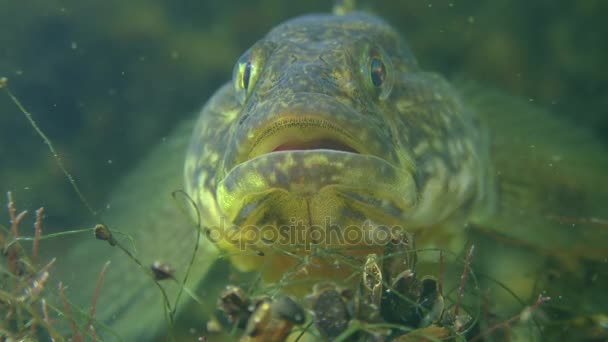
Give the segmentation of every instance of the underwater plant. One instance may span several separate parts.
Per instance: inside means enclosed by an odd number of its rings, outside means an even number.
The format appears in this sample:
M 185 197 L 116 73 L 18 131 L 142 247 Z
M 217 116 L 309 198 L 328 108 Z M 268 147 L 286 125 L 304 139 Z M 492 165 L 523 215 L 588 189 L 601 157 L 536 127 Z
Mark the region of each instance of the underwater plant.
M 74 307 L 65 295 L 65 287 L 60 281 L 56 289 L 49 289 L 52 285 L 50 280 L 56 258 L 44 262 L 40 260 L 39 251 L 41 241 L 63 236 L 67 233 L 61 233 L 50 236 L 43 235 L 43 227 L 44 207 L 35 211 L 34 237 L 23 236 L 21 225 L 28 211 L 18 211 L 11 192 L 7 192 L 7 207 L 10 219 L 10 229 L 0 224 L 0 245 L 1 249 L 0 280 L 0 337 L 1 341 L 36 341 L 46 339 L 53 341 L 85 341 L 88 337 L 93 341 L 97 340 L 96 331 L 95 310 L 103 279 L 109 262 L 101 269 L 88 315 Z M 66 333 L 65 327 L 68 323 L 72 333 Z M 23 242 L 30 242 L 32 246 L 26 246 Z M 73 313 L 74 308 L 79 311 Z M 68 234 L 81 232 L 68 232 Z

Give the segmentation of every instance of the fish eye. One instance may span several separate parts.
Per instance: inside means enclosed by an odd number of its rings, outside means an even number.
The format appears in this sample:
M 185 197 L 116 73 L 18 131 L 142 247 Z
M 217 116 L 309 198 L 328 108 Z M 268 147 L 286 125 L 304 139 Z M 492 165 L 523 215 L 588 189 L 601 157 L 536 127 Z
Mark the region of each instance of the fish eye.
M 362 69 L 370 89 L 377 95 L 380 100 L 388 98 L 392 89 L 392 78 L 391 74 L 392 70 L 392 65 L 389 59 L 381 48 L 377 47 L 373 47 L 368 50 L 367 58 L 365 58 L 365 62 Z
M 275 43 L 267 41 L 259 41 L 244 53 L 238 60 L 233 69 L 233 83 L 235 94 L 240 102 L 243 105 L 253 90 L 262 72 L 269 57 L 276 47 Z
M 238 61 L 235 66 L 233 72 L 233 80 L 236 94 L 241 102 L 243 103 L 250 93 L 255 83 L 258 73 L 259 55 L 257 58 L 254 53 L 247 51 Z
M 370 74 L 372 83 L 375 87 L 379 87 L 383 84 L 386 79 L 386 67 L 382 60 L 377 57 L 372 57 L 370 64 Z
M 243 66 L 241 86 L 246 90 L 248 89 L 251 75 L 253 66 L 252 67 L 252 62 L 248 61 Z

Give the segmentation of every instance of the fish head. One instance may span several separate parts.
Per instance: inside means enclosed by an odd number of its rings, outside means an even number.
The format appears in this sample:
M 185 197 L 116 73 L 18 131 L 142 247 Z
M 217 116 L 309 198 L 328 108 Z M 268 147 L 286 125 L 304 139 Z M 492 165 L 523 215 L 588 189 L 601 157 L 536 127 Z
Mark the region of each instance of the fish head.
M 476 190 L 475 177 L 479 163 L 475 141 L 478 136 L 472 119 L 447 82 L 435 74 L 422 71 L 406 43 L 395 30 L 382 20 L 369 14 L 353 13 L 345 15 L 313 15 L 296 18 L 276 27 L 244 53 L 235 64 L 232 81 L 203 112 L 198 125 L 207 135 L 195 132 L 189 155 L 201 155 L 203 149 L 214 149 L 215 163 L 211 166 L 198 162 L 198 169 L 214 168 L 204 176 L 213 180 L 206 188 L 196 181 L 197 165 L 186 166 L 186 181 L 195 197 L 203 188 L 205 199 L 199 204 L 215 208 L 210 216 L 220 217 L 213 226 L 214 240 L 222 249 L 234 252 L 248 250 L 261 254 L 279 250 L 289 253 L 309 252 L 311 244 L 328 249 L 357 249 L 362 256 L 380 250 L 401 231 L 418 229 L 439 222 L 472 198 Z M 246 270 L 259 268 L 262 262 L 248 256 L 242 257 L 235 264 Z M 214 112 L 225 118 L 224 122 L 214 123 Z

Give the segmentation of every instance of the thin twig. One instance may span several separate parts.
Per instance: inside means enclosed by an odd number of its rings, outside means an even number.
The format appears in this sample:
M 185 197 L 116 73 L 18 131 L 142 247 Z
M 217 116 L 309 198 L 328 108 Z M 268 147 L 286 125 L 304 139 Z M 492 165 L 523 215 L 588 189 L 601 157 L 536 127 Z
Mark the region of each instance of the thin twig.
M 55 342 L 54 334 L 51 331 L 52 326 L 51 325 L 51 321 L 48 312 L 48 310 L 45 298 L 42 298 L 41 303 L 44 320 L 48 326 L 50 338 L 51 342 Z
M 81 201 L 93 216 L 97 218 L 97 213 L 89 203 L 75 181 L 74 177 L 70 174 L 50 140 L 37 124 L 33 118 L 32 114 L 28 111 L 10 89 L 4 77 L 4 82 L 0 82 L 1 86 L 6 92 L 12 101 L 19 109 L 29 122 L 30 124 L 48 147 L 56 162 L 62 172 L 66 177 Z
M 7 192 L 8 202 L 8 207 L 10 218 L 11 223 L 11 227 L 10 231 L 13 236 L 13 239 L 19 239 L 19 227 L 20 223 L 25 215 L 26 215 L 27 211 L 23 211 L 16 215 L 16 210 L 12 196 L 12 192 Z M 6 246 L 8 254 L 8 266 L 11 273 L 15 275 L 19 275 L 19 269 L 17 263 L 18 255 L 21 250 L 20 244 L 16 243 L 13 245 Z
M 36 213 L 35 230 L 35 235 L 33 244 L 32 255 L 32 263 L 36 265 L 36 258 L 37 260 L 39 242 L 42 230 L 42 217 L 44 212 L 44 208 L 42 207 L 35 211 L 37 212 Z
M 440 269 L 439 272 L 438 287 L 438 291 L 441 296 L 443 296 L 443 278 L 445 270 L 445 266 L 444 261 L 443 251 L 440 250 L 439 252 L 439 256 L 440 260 L 439 259 L 440 264 L 439 265 Z
M 472 256 L 474 251 L 475 246 L 473 243 L 469 249 L 465 260 L 464 269 L 462 274 L 460 278 L 460 286 L 459 284 L 458 294 L 456 302 L 454 309 L 454 316 L 458 316 L 459 311 L 460 307 L 461 299 L 463 295 L 464 286 L 465 286 L 468 275 L 468 270 Z
M 194 209 L 197 217 L 196 230 L 197 233 L 194 247 L 192 253 L 190 261 L 187 268 L 179 290 L 174 303 L 173 311 L 172 315 L 175 315 L 178 307 L 181 296 L 184 290 L 192 268 L 194 264 L 199 247 L 201 237 L 201 233 L 200 212 L 196 203 L 184 190 L 178 190 L 171 193 L 174 200 L 177 200 L 176 195 L 180 194 L 184 195 Z
M 8 203 L 7 206 L 9 211 L 9 215 L 11 223 L 11 224 L 15 221 L 16 217 L 16 208 L 15 208 L 12 196 L 12 194 L 9 190 L 9 192 L 7 192 Z M 13 228 L 13 226 L 11 226 L 11 231 L 14 235 Z
M 67 318 L 71 326 L 72 331 L 74 336 L 73 337 L 74 341 L 81 342 L 83 342 L 83 340 L 78 332 L 78 330 L 72 315 L 71 312 L 68 301 L 66 297 L 63 284 L 60 281 L 59 286 L 60 296 L 63 302 L 63 303 Z
M 13 236 L 15 239 L 19 237 L 18 227 L 20 222 L 23 217 L 27 212 L 28 211 L 24 211 L 17 215 L 16 212 L 16 208 L 13 200 L 12 193 L 9 191 L 7 194 L 8 203 L 7 206 L 9 213 L 10 220 L 11 224 L 11 228 L 10 231 Z
M 86 336 L 86 333 L 89 328 L 93 328 L 92 323 L 95 313 L 97 301 L 100 294 L 101 287 L 102 283 L 106 270 L 110 263 L 108 260 L 104 265 L 99 275 L 97 283 L 92 302 L 92 305 L 90 310 L 89 317 L 84 327 L 83 332 L 83 336 Z
M 164 307 L 166 311 L 165 314 L 168 315 L 170 326 L 173 326 L 174 320 L 173 310 L 167 294 L 165 290 L 157 280 L 155 280 L 153 275 L 151 275 L 143 265 L 140 260 L 135 257 L 127 248 L 123 246 L 120 242 L 116 241 L 115 246 L 121 250 L 133 261 L 147 274 L 150 275 L 155 284 L 160 291 L 163 298 Z
M 97 340 L 96 331 L 93 325 L 90 326 L 90 327 L 92 342 L 96 342 Z
M 37 323 L 36 319 L 32 319 L 31 321 L 30 330 L 30 336 L 36 336 L 37 326 L 36 322 Z
M 472 338 L 469 342 L 473 342 L 478 340 L 484 336 L 488 335 L 500 328 L 507 328 L 511 324 L 520 319 L 520 318 L 524 312 L 530 313 L 534 311 L 542 304 L 550 300 L 550 297 L 544 297 L 541 293 L 534 304 L 526 308 L 520 313 L 506 320 L 507 321 L 500 322 L 491 327 L 487 330 L 483 332 Z
M 3 234 L 2 235 L 2 230 L 0 230 L 0 250 L 1 250 L 7 246 L 5 246 L 8 237 Z M 4 226 L 0 225 L 3 229 L 4 231 Z M 8 234 L 8 231 L 7 232 Z

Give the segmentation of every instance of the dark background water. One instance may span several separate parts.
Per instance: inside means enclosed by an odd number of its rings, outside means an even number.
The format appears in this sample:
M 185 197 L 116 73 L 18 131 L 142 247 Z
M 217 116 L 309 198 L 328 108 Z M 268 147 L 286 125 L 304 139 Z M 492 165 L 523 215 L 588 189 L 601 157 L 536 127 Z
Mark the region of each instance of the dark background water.
M 194 114 L 218 86 L 229 79 L 233 64 L 243 51 L 271 28 L 285 19 L 305 13 L 330 11 L 330 1 L 289 1 L 269 0 L 247 1 L 58 1 L 42 0 L 22 1 L 0 0 L 0 76 L 8 77 L 12 89 L 31 111 L 41 127 L 48 135 L 96 210 L 104 210 L 104 200 L 113 183 L 142 157 L 148 149 L 168 134 L 177 122 Z M 606 66 L 608 59 L 608 27 L 605 23 L 608 1 L 549 1 L 495 0 L 490 2 L 456 1 L 375 1 L 372 10 L 385 18 L 403 33 L 424 68 L 438 71 L 450 77 L 465 76 L 547 108 L 573 125 L 586 126 L 608 145 L 608 72 Z M 87 215 L 48 150 L 13 104 L 1 93 L 0 100 L 0 191 L 12 191 L 21 208 L 47 207 L 47 223 L 51 229 L 73 225 Z M 0 210 L 2 222 L 7 222 L 5 210 Z

